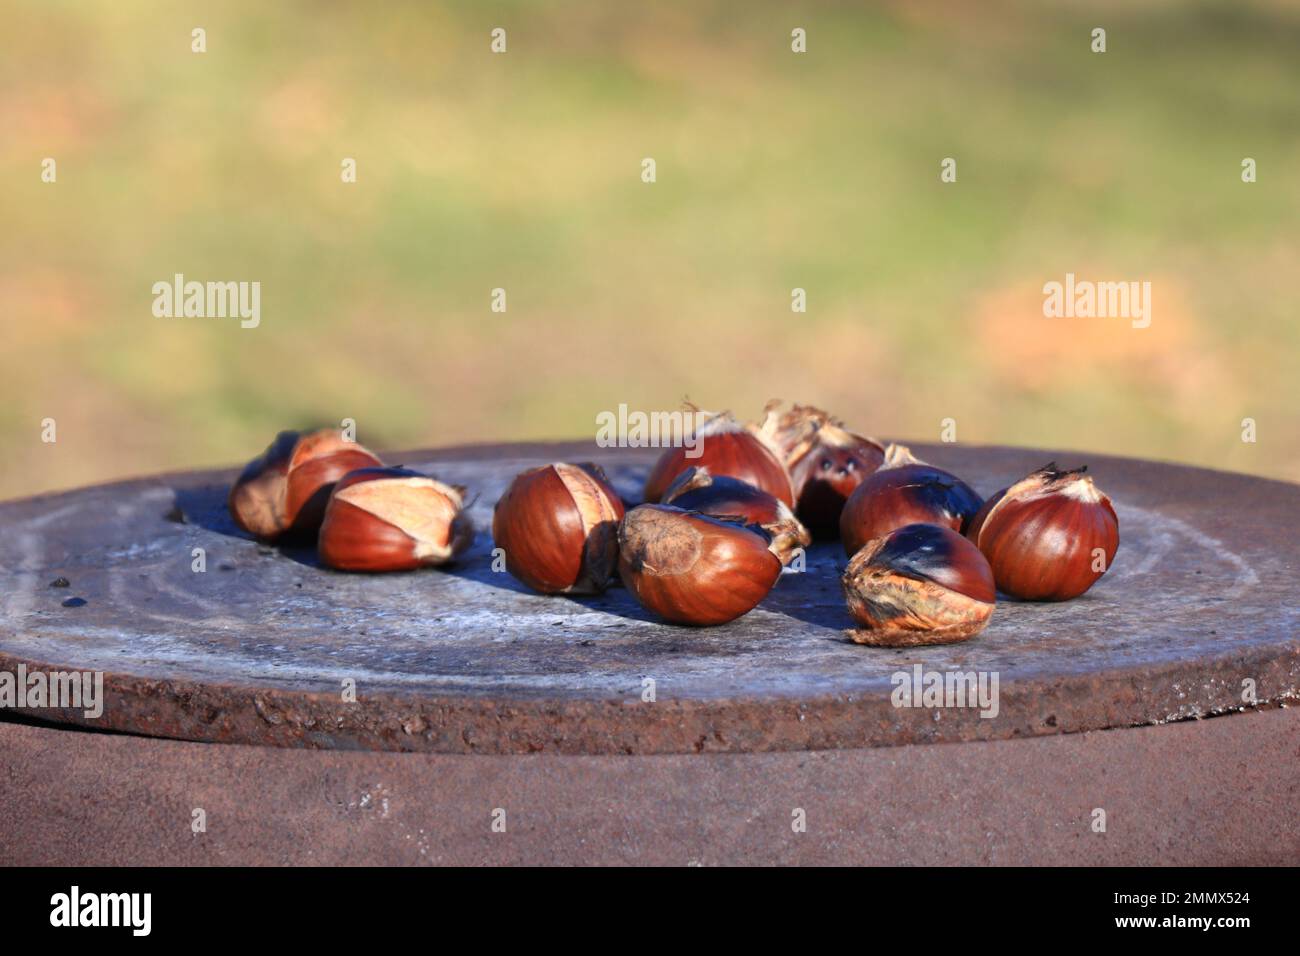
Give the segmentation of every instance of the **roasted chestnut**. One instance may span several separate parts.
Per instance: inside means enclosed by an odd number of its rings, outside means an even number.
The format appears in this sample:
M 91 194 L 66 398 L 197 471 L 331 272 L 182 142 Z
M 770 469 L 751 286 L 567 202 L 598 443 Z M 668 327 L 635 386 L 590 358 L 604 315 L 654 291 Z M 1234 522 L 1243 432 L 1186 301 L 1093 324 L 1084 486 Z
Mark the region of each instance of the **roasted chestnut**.
M 995 606 L 996 596 L 993 573 L 981 552 L 957 532 L 941 525 L 917 523 L 904 526 L 865 544 L 851 559 L 841 581 L 851 615 L 860 627 L 848 634 L 855 643 L 883 646 L 902 646 L 953 643 L 972 637 L 986 626 Z
M 884 460 L 884 448 L 875 440 L 847 431 L 842 423 L 827 412 L 810 406 L 794 405 L 788 412 L 778 413 L 779 401 L 767 405 L 760 433 L 779 448 L 792 481 L 798 517 L 817 538 L 833 538 L 838 535 L 841 513 L 848 498 L 863 480 L 878 469 Z
M 790 478 L 777 452 L 755 433 L 739 423 L 727 412 L 709 416 L 693 432 L 694 445 L 669 448 L 660 457 L 648 476 L 644 492 L 645 501 L 652 503 L 660 502 L 668 487 L 680 473 L 693 466 L 707 467 L 714 476 L 726 476 L 744 481 L 774 496 L 794 508 L 794 498 Z
M 771 590 L 781 573 L 782 564 L 770 548 L 770 538 L 761 528 L 690 512 L 672 506 L 648 504 L 631 509 L 619 528 L 619 569 L 624 584 L 644 607 L 671 622 L 692 625 L 715 625 L 731 621 L 755 607 Z
M 527 470 L 516 477 L 495 507 L 493 526 L 494 543 L 504 551 L 506 570 L 532 589 L 548 594 L 588 594 L 603 591 L 617 569 L 617 527 L 624 514 L 623 504 L 602 470 L 597 465 L 556 463 Z
M 305 434 L 293 431 L 282 431 L 261 456 L 248 464 L 232 488 L 228 500 L 229 511 L 239 527 L 259 537 L 271 539 L 287 534 L 296 535 L 314 533 L 320 526 L 329 496 L 335 482 L 353 470 L 383 465 L 380 459 L 366 448 L 345 438 L 341 429 L 323 429 Z
M 318 540 L 318 550 L 323 563 L 338 570 L 375 572 L 409 570 L 426 565 L 442 565 L 454 559 L 472 544 L 474 533 L 472 523 L 464 510 L 464 488 L 448 485 L 406 468 L 365 468 L 348 473 L 336 483 L 329 498 Z
M 786 504 L 772 495 L 738 479 L 712 475 L 707 467 L 692 467 L 679 476 L 663 495 L 663 503 L 707 515 L 761 526 L 771 537 L 770 547 L 784 565 L 788 565 L 798 549 L 811 545 L 811 536 Z
M 915 459 L 906 446 L 890 445 L 881 468 L 867 477 L 849 497 L 840 519 L 840 534 L 847 555 L 851 557 L 867 542 L 906 525 L 919 522 L 941 525 L 959 532 L 964 531 L 981 506 L 982 500 L 971 487 L 950 473 Z
M 1054 461 L 990 498 L 972 522 L 967 534 L 991 564 L 998 588 L 1008 595 L 1027 600 L 1059 601 L 1083 595 L 1109 568 L 1119 546 L 1118 518 L 1110 499 L 1095 486 L 1085 467 L 1069 471 L 1059 470 Z

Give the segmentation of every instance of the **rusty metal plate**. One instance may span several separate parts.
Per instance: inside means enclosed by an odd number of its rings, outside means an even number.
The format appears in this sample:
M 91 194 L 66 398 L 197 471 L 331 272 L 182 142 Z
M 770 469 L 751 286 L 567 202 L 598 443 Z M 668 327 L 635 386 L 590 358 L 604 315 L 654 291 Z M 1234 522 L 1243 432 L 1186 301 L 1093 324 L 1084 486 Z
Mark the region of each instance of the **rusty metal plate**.
M 91 726 L 165 737 L 296 746 L 480 753 L 650 753 L 819 749 L 1015 737 L 1164 722 L 1240 709 L 1247 679 L 1261 702 L 1295 699 L 1300 687 L 1300 624 L 1296 579 L 1300 550 L 1291 528 L 1300 512 L 1300 486 L 1137 460 L 1091 456 L 1087 462 L 1120 513 L 1122 546 L 1111 570 L 1085 597 L 1063 604 L 1000 602 L 989 629 L 964 645 L 900 650 L 857 647 L 841 634 L 849 624 L 837 580 L 845 561 L 837 545 L 813 548 L 804 574 L 787 574 L 760 608 L 728 626 L 693 630 L 655 622 L 620 587 L 596 598 L 542 598 L 490 567 L 490 507 L 517 470 L 548 460 L 595 460 L 606 466 L 623 495 L 634 499 L 655 453 L 570 444 L 458 448 L 385 456 L 470 488 L 480 530 L 474 548 L 457 568 L 383 576 L 347 575 L 320 568 L 309 551 L 267 548 L 236 531 L 223 506 L 232 471 L 165 476 L 0 504 L 0 671 L 19 666 L 104 671 L 106 710 Z M 896 708 L 891 676 L 919 664 L 927 670 L 997 672 L 999 713 L 990 719 L 969 708 Z M 919 446 L 918 455 L 956 472 L 986 496 L 1053 458 L 1067 466 L 1084 463 L 1076 454 L 1025 449 Z M 44 711 L 40 718 L 82 723 L 81 713 Z M 207 572 L 192 571 L 192 548 L 206 549 Z M 641 699 L 645 678 L 655 680 L 656 701 Z M 341 686 L 356 681 L 357 702 L 345 702 Z
M 1009 740 L 827 751 L 726 754 L 482 756 L 329 751 L 201 744 L 0 723 L 0 761 L 6 784 L 0 802 L 0 865 L 122 866 L 435 864 L 440 865 L 970 865 L 1297 865 L 1300 852 L 1300 709 L 1293 707 L 1159 726 Z M 204 810 L 206 830 L 196 834 L 191 827 L 195 808 Z M 1098 808 L 1106 813 L 1105 832 L 1095 828 Z M 806 829 L 791 825 L 801 810 Z

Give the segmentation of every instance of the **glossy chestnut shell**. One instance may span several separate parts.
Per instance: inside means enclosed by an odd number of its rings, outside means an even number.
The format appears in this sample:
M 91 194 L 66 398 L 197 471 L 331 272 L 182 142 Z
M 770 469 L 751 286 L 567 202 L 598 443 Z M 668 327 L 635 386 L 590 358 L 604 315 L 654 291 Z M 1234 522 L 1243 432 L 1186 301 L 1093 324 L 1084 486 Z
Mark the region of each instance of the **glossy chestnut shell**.
M 228 500 L 229 511 L 239 527 L 261 538 L 272 539 L 285 535 L 297 537 L 313 534 L 319 529 L 330 493 L 335 482 L 351 471 L 383 465 L 378 457 L 360 444 L 346 440 L 341 429 L 323 429 L 305 434 L 293 431 L 282 431 L 261 456 L 249 463 L 232 487 Z
M 761 529 L 686 511 L 672 506 L 647 504 L 629 510 L 619 530 L 619 569 L 624 584 L 645 608 L 671 622 L 690 625 L 715 625 L 731 621 L 752 609 L 770 592 L 781 573 L 782 563 L 770 549 L 768 536 Z
M 885 464 L 861 483 L 848 499 L 840 519 L 840 533 L 846 554 L 851 557 L 867 542 L 911 523 L 929 523 L 943 526 L 958 532 L 964 531 L 980 508 L 982 500 L 970 486 L 950 473 L 915 459 L 905 447 L 895 445 L 890 447 Z
M 707 467 L 712 475 L 736 478 L 769 493 L 793 509 L 795 499 L 789 475 L 778 455 L 767 443 L 724 413 L 711 418 L 695 432 L 695 448 L 675 447 L 665 450 L 651 470 L 644 491 L 645 502 L 658 503 L 674 480 L 689 467 Z
M 905 646 L 952 643 L 967 639 L 985 628 L 996 604 L 996 592 L 992 570 L 980 551 L 957 532 L 939 525 L 918 523 L 902 527 L 865 544 L 851 559 L 841 580 L 850 613 L 859 627 L 848 635 L 857 643 L 881 646 Z
M 1086 467 L 1063 472 L 1053 462 L 990 498 L 969 526 L 968 535 L 990 561 L 998 588 L 1008 595 L 1025 600 L 1060 601 L 1084 594 L 1110 567 L 1119 546 L 1118 518 L 1112 503 L 1086 473 Z
M 472 523 L 464 510 L 464 489 L 404 468 L 369 468 L 352 471 L 337 482 L 329 498 L 318 540 L 318 551 L 324 564 L 339 570 L 375 572 L 411 570 L 419 567 L 446 564 L 461 554 L 472 544 L 474 533 Z
M 525 471 L 516 477 L 494 509 L 493 536 L 496 546 L 504 550 L 506 570 L 525 585 L 544 594 L 589 594 L 603 591 L 617 569 L 617 528 L 624 515 L 624 505 L 601 468 L 592 464 L 554 463 Z
M 799 549 L 806 548 L 811 544 L 811 535 L 785 503 L 768 493 L 738 479 L 722 476 L 713 476 L 706 467 L 693 467 L 679 475 L 663 496 L 663 503 L 710 516 L 762 527 L 771 537 L 770 547 L 784 565 L 788 565 Z

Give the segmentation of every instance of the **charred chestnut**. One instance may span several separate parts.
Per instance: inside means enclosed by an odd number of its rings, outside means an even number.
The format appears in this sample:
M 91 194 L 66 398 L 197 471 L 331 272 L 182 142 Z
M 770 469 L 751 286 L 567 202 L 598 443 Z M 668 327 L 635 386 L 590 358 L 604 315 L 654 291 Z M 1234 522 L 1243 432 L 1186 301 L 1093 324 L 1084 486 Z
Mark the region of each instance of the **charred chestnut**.
M 952 643 L 967 639 L 985 628 L 995 607 L 996 593 L 992 570 L 982 554 L 970 541 L 945 526 L 917 523 L 900 528 L 865 544 L 851 559 L 841 581 L 850 613 L 860 627 L 849 634 L 856 643 L 884 646 L 901 646 Z

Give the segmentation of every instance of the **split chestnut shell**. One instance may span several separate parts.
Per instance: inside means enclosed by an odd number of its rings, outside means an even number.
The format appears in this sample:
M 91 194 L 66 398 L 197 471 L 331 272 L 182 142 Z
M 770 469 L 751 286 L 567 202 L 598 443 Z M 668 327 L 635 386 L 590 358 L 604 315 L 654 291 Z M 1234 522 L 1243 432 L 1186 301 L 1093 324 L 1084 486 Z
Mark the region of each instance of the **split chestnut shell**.
M 783 461 L 790 474 L 796 501 L 796 513 L 813 534 L 821 539 L 838 536 L 840 517 L 847 500 L 860 483 L 883 464 L 885 449 L 877 440 L 847 431 L 843 423 L 821 409 L 797 404 L 784 413 L 778 413 L 779 401 L 768 403 L 759 434 L 780 449 Z
M 789 475 L 777 452 L 766 442 L 726 413 L 720 413 L 706 419 L 693 433 L 691 447 L 673 447 L 664 451 L 649 474 L 644 491 L 645 501 L 651 503 L 661 502 L 668 488 L 682 472 L 693 466 L 707 467 L 713 475 L 736 478 L 769 493 L 793 509 L 795 500 Z
M 336 484 L 327 505 L 318 540 L 318 550 L 323 563 L 338 570 L 373 572 L 411 570 L 422 566 L 445 564 L 461 554 L 473 543 L 473 525 L 464 510 L 464 490 L 404 468 L 367 468 L 351 472 Z
M 883 646 L 904 646 L 953 643 L 967 639 L 985 628 L 995 607 L 996 593 L 992 570 L 982 554 L 972 543 L 951 529 L 937 525 L 915 523 L 868 542 L 851 559 L 841 581 L 849 610 L 859 627 L 848 634 L 855 643 Z
M 231 489 L 228 505 L 232 517 L 241 528 L 263 539 L 273 539 L 285 534 L 302 535 L 314 533 L 320 526 L 331 490 L 337 481 L 352 470 L 383 465 L 378 457 L 360 444 L 346 439 L 341 429 L 323 429 L 305 434 L 294 431 L 282 431 L 261 456 L 248 464 Z
M 494 509 L 493 542 L 504 551 L 505 565 L 510 574 L 534 590 L 547 594 L 589 594 L 603 591 L 617 569 L 617 528 L 624 514 L 623 503 L 600 467 L 590 464 L 554 463 L 525 471 L 515 478 Z

